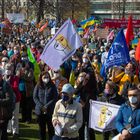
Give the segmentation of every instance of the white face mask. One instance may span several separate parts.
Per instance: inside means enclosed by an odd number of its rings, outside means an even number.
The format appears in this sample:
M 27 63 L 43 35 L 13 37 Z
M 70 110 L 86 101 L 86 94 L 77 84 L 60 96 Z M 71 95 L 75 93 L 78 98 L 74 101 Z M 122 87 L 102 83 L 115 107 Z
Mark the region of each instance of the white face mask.
M 60 75 L 59 73 L 54 73 L 54 78 L 58 78 Z
M 97 63 L 99 61 L 96 59 L 94 59 L 94 62 Z
M 14 50 L 14 54 L 18 54 L 18 50 Z
M 131 96 L 133 97 L 129 97 L 129 102 L 132 104 L 136 104 L 138 101 L 137 97 Z
M 89 60 L 87 58 L 83 58 L 83 63 L 87 63 Z
M 2 66 L 5 66 L 6 64 L 6 62 L 1 62 Z
M 42 81 L 46 84 L 50 81 L 49 78 L 46 78 L 42 79 Z

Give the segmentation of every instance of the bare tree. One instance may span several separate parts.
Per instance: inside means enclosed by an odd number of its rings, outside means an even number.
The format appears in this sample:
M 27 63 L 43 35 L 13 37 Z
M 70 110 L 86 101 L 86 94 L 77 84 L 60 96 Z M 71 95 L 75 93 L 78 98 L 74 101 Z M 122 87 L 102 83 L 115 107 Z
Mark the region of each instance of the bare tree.
M 34 5 L 37 12 L 36 15 L 37 13 L 37 22 L 38 22 L 44 17 L 44 13 L 47 13 L 52 15 L 56 17 L 57 21 L 60 22 L 60 21 L 64 16 L 68 14 L 73 20 L 75 17 L 76 13 L 82 11 L 86 11 L 86 15 L 88 15 L 89 11 L 89 8 L 90 0 L 30 0 L 33 4 Z

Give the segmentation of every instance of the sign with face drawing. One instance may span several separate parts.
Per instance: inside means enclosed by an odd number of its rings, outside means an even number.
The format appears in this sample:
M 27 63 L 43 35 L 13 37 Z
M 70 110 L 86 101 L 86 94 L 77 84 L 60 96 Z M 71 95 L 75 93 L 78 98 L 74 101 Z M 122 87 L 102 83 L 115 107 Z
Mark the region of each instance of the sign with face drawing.
M 101 132 L 104 132 L 109 131 L 115 129 L 115 125 L 114 125 L 116 114 L 117 116 L 118 111 L 120 106 L 118 106 L 116 105 L 103 102 L 96 101 L 90 100 L 90 112 L 89 123 L 89 127 Z
M 80 37 L 77 33 L 70 19 L 68 19 L 59 29 L 56 33 L 50 40 L 46 45 L 43 52 L 40 57 L 48 66 L 54 70 L 58 70 L 62 64 L 74 54 L 78 48 L 82 46 L 82 43 Z

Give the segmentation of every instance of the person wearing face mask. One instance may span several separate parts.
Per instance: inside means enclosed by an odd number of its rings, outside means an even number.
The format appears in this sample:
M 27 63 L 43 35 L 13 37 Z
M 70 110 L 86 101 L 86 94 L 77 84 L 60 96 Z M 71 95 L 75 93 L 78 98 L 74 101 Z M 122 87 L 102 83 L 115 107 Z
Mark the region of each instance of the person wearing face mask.
M 88 72 L 86 73 L 93 71 L 93 70 L 91 66 L 90 60 L 87 54 L 83 54 L 82 59 L 82 65 L 80 71 L 81 72 Z
M 32 99 L 34 88 L 34 75 L 32 65 L 32 63 L 24 61 L 22 63 L 22 68 L 19 69 L 20 73 L 20 77 L 19 88 L 21 91 L 22 95 L 21 100 L 21 106 L 22 110 L 21 111 L 22 117 L 22 121 L 25 122 L 30 123 L 32 120 L 32 107 L 33 99 L 32 101 L 33 97 Z M 23 83 L 24 87 L 23 89 L 25 90 L 21 90 L 20 88 L 20 84 L 21 86 Z
M 75 101 L 74 101 L 72 97 L 73 97 L 74 89 L 70 83 L 64 85 L 61 92 L 62 92 L 62 96 L 60 100 L 56 103 L 55 108 L 53 113 L 52 122 L 55 129 L 55 137 L 54 135 L 53 140 L 79 140 L 79 134 L 78 132 L 80 128 L 82 125 L 83 120 L 82 109 L 81 105 Z M 57 128 L 61 129 L 60 130 L 59 133 Z
M 54 134 L 54 129 L 52 123 L 52 115 L 54 110 L 55 104 L 57 100 L 58 96 L 57 89 L 55 85 L 52 81 L 48 72 L 45 71 L 40 74 L 39 80 L 34 89 L 33 98 L 33 99 L 35 103 L 35 112 L 37 116 L 37 121 L 39 125 L 40 140 L 46 140 L 46 125 L 47 123 L 48 130 L 49 140 L 52 140 L 52 138 Z
M 60 98 L 61 95 L 61 91 L 64 84 L 68 83 L 68 80 L 64 77 L 62 75 L 59 69 L 58 71 L 54 71 L 53 74 L 52 80 L 55 85 L 57 88 L 59 96 L 60 99 L 61 97 Z
M 16 104 L 15 103 L 15 107 L 13 111 L 12 119 L 9 121 L 8 126 L 7 132 L 10 133 L 12 133 L 14 138 L 18 137 L 19 133 L 19 107 L 20 109 L 19 105 L 20 107 L 21 94 L 18 88 L 19 84 L 19 77 L 16 76 L 12 73 L 14 72 L 10 70 L 12 70 L 12 65 L 9 65 L 5 71 L 4 80 L 11 86 L 13 91 L 14 91 Z
M 118 93 L 118 88 L 116 84 L 111 81 L 108 80 L 105 85 L 105 88 L 103 93 L 101 97 L 98 97 L 97 101 L 98 99 L 98 101 L 105 102 L 113 104 L 120 105 L 124 103 L 125 102 L 124 98 L 121 97 Z M 112 133 L 114 136 L 117 135 L 118 132 L 115 130 L 111 131 L 105 132 L 103 134 L 103 140 L 109 140 L 110 133 Z
M 14 99 L 14 94 L 12 89 L 10 85 L 3 79 L 3 72 L 0 68 L 0 140 L 8 140 L 7 132 L 7 128 L 8 122 L 12 117 L 12 112 L 14 108 L 15 104 L 14 100 L 15 98 Z
M 8 58 L 7 57 L 3 57 L 1 60 L 1 63 L 0 68 L 3 70 L 5 70 L 5 67 L 8 62 Z
M 102 53 L 101 58 L 101 62 L 103 65 L 106 61 L 108 54 L 109 50 L 109 46 L 106 46 L 105 48 L 105 52 Z
M 97 84 L 94 73 L 91 73 L 81 72 L 78 77 L 76 81 L 75 88 L 75 95 L 80 97 L 78 98 L 80 99 L 78 99 L 82 106 L 83 114 L 83 121 L 84 119 L 82 126 L 79 131 L 79 139 L 82 140 L 83 140 L 88 137 L 92 140 L 95 140 L 95 134 L 93 129 L 88 128 L 89 118 L 89 110 L 90 106 L 89 101 L 90 99 L 95 100 L 96 100 L 97 96 Z M 85 133 L 86 130 L 86 135 Z M 86 129 L 87 128 L 89 129 Z
M 134 85 L 128 89 L 128 100 L 125 104 L 121 105 L 121 106 L 118 112 L 116 119 L 116 128 L 120 134 L 119 133 L 120 137 L 119 135 L 119 140 L 139 140 L 140 138 L 140 120 L 139 122 L 140 118 L 140 90 Z

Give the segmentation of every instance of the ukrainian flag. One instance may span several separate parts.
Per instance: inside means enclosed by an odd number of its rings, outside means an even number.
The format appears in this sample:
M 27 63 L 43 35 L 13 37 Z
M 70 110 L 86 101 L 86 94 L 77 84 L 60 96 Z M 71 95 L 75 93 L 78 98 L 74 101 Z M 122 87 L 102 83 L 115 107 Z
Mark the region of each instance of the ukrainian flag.
M 86 27 L 86 25 L 88 21 L 87 19 L 85 20 L 84 20 L 81 22 L 80 23 L 81 26 L 84 30 Z
M 95 18 L 93 17 L 91 17 L 87 19 L 82 21 L 83 22 L 80 22 L 81 27 L 84 29 L 89 26 L 91 26 L 95 24 Z

